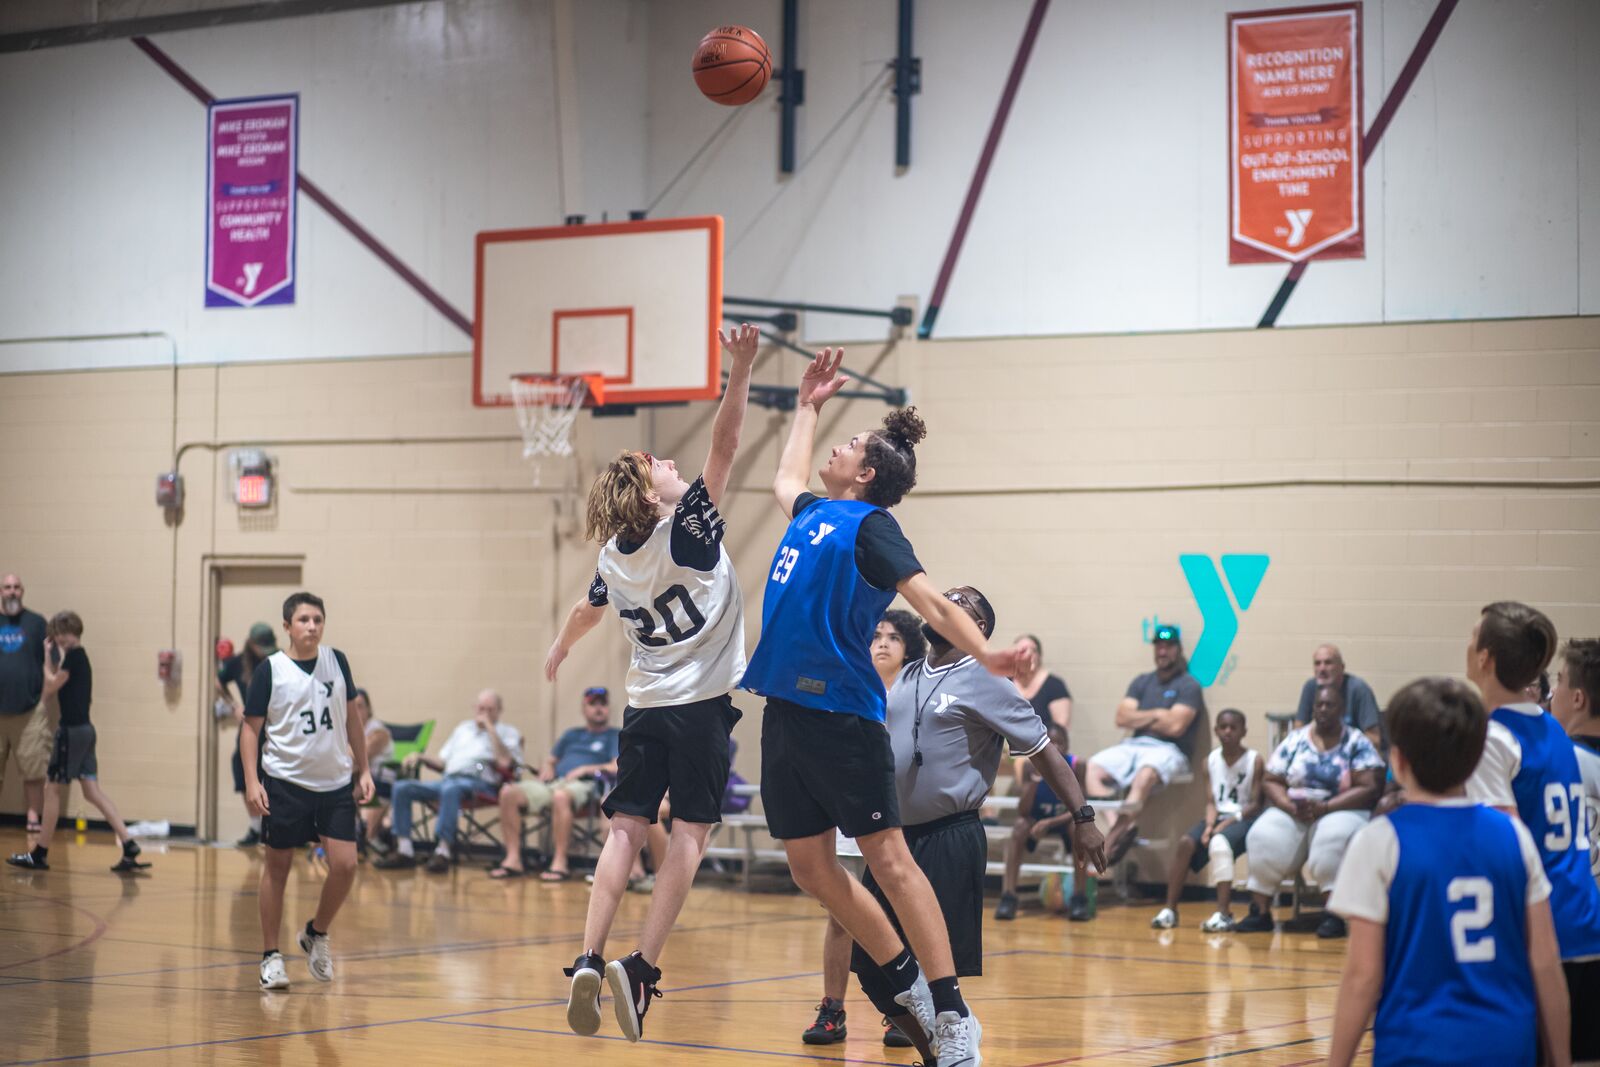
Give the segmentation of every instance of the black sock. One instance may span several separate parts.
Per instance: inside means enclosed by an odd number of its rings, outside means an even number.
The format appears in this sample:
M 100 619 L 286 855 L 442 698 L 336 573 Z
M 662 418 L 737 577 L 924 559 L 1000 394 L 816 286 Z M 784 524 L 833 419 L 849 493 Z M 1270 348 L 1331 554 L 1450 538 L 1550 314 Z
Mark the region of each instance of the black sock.
M 935 1015 L 947 1012 L 954 1012 L 964 1018 L 970 1014 L 960 992 L 957 977 L 951 976 L 931 981 L 929 985 L 933 1000 Z
M 46 860 L 49 849 L 41 845 L 36 845 L 32 852 L 32 857 L 35 862 L 41 863 Z
M 270 950 L 264 951 L 262 955 L 262 959 L 265 960 L 274 955 L 278 955 L 280 950 L 274 949 Z
M 306 927 L 306 932 L 313 937 L 326 937 L 327 933 L 323 931 L 319 931 L 314 928 L 314 920 L 308 920 Z
M 909 948 L 903 948 L 900 954 L 890 961 L 879 966 L 895 996 L 910 990 L 921 972 Z

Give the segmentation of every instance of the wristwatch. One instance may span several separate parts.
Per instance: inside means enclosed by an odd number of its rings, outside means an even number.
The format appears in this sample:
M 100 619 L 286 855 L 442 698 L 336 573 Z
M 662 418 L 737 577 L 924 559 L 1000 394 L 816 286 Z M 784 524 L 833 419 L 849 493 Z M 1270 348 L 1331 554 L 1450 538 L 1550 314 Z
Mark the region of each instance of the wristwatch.
M 1074 813 L 1072 818 L 1073 824 L 1083 824 L 1092 823 L 1095 819 L 1095 810 L 1091 805 L 1086 804 Z

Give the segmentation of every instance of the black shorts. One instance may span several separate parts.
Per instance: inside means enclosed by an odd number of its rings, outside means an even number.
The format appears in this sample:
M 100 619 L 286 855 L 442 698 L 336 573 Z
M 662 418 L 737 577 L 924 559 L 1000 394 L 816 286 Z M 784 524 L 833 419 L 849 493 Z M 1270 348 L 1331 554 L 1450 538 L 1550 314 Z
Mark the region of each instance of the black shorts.
M 816 710 L 776 698 L 767 699 L 761 739 L 761 796 L 770 834 L 780 840 L 810 837 L 838 828 L 847 836 L 858 837 L 900 826 L 892 749 L 885 725 L 854 714 Z
M 987 855 L 987 838 L 977 812 L 971 811 L 903 829 L 914 861 L 927 876 L 941 908 L 958 977 L 981 976 L 983 963 L 982 930 L 984 906 L 983 890 Z M 882 906 L 898 932 L 904 936 L 898 917 L 869 869 L 862 882 Z M 873 962 L 857 944 L 853 949 L 852 968 L 857 970 Z
M 662 799 L 670 788 L 672 817 L 693 823 L 718 824 L 730 771 L 730 733 L 742 714 L 727 695 L 683 705 L 626 709 L 619 739 L 618 780 L 602 805 L 607 817 L 620 813 L 656 821 Z
M 269 812 L 263 819 L 262 838 L 267 848 L 292 849 L 322 839 L 354 842 L 356 838 L 356 807 L 351 784 L 326 792 L 312 790 L 265 775 L 262 780 L 268 798 Z
M 85 778 L 97 778 L 96 733 L 92 723 L 72 726 L 62 725 L 57 728 L 54 747 L 47 772 L 48 781 L 62 784 Z
M 1600 1060 L 1600 1013 L 1595 1007 L 1600 1001 L 1600 959 L 1562 962 L 1569 993 L 1571 1025 L 1571 1057 L 1574 1062 Z
M 1247 822 L 1236 819 L 1220 832 L 1230 845 L 1235 859 L 1245 854 L 1247 834 L 1254 820 Z M 1203 870 L 1209 864 L 1209 850 L 1198 847 L 1207 825 L 1202 819 L 1184 835 L 1194 841 L 1197 846 L 1189 862 L 1190 870 L 1196 872 Z

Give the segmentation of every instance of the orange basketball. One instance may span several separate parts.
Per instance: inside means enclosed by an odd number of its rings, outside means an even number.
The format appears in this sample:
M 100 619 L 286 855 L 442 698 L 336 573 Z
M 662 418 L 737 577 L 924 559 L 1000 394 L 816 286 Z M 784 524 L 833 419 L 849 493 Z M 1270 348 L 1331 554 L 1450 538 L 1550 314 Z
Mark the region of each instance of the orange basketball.
M 695 51 L 692 66 L 695 82 L 705 97 L 719 104 L 734 106 L 745 104 L 756 98 L 765 87 L 771 75 L 772 63 L 770 51 L 756 31 L 742 26 L 730 25 L 715 28 L 701 40 Z

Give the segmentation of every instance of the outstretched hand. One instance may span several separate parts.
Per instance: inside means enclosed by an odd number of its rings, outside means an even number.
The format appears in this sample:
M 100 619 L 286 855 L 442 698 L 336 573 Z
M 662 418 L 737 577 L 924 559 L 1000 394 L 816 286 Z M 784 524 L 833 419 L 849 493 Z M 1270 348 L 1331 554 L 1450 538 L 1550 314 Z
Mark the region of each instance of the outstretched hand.
M 1076 868 L 1081 871 L 1091 869 L 1102 872 L 1106 869 L 1105 838 L 1092 822 L 1074 824 L 1072 834 L 1073 851 Z
M 741 323 L 738 327 L 728 331 L 718 330 L 718 337 L 721 344 L 729 353 L 736 365 L 749 366 L 754 362 L 760 341 L 759 329 L 749 323 Z
M 801 405 L 808 405 L 817 410 L 843 387 L 849 379 L 838 372 L 844 356 L 844 349 L 825 348 L 817 354 L 802 376 L 797 393 L 797 402 Z

